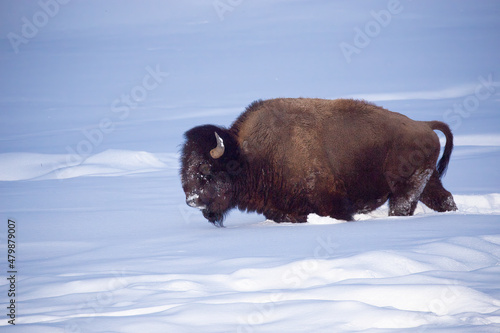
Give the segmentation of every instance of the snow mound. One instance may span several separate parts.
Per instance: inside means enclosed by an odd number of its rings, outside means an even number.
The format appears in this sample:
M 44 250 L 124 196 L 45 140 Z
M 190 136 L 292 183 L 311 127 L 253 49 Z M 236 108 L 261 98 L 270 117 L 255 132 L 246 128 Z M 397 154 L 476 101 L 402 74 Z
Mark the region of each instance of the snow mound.
M 36 180 L 57 179 L 63 179 L 87 176 L 117 176 L 138 173 L 158 171 L 166 169 L 176 169 L 178 161 L 177 154 L 157 154 L 141 151 L 120 150 L 110 149 L 83 159 L 79 156 L 59 154 L 19 153 L 8 153 L 0 154 L 0 181 Z
M 325 224 L 335 224 L 344 223 L 347 221 L 342 220 L 338 220 L 333 218 L 321 216 L 313 213 L 308 215 L 307 222 L 311 224 L 316 224 L 320 225 Z
M 483 214 L 500 215 L 500 193 L 490 193 L 492 194 L 478 195 L 454 195 L 455 201 L 458 207 L 458 211 L 445 213 L 444 214 Z M 388 215 L 388 205 L 386 204 L 376 210 L 365 214 L 358 214 L 354 216 L 354 220 L 361 221 L 379 218 L 386 218 Z M 319 216 L 315 214 L 310 214 L 308 217 L 308 223 L 321 225 L 322 224 L 335 224 L 344 223 L 344 221 L 328 217 Z M 420 215 L 429 215 L 442 214 L 434 211 L 419 202 L 414 215 L 418 217 Z M 402 217 L 392 217 L 394 220 Z
M 491 193 L 493 194 L 479 195 L 455 195 L 454 197 L 458 207 L 460 211 L 468 213 L 487 214 L 500 214 L 500 193 Z
M 115 245 L 120 254 L 115 256 L 122 268 L 111 271 L 105 269 L 84 274 L 49 275 L 50 268 L 39 267 L 47 275 L 30 277 L 30 284 L 37 287 L 24 292 L 24 297 L 30 306 L 24 310 L 23 323 L 38 323 L 75 325 L 85 332 L 90 327 L 110 325 L 118 332 L 135 332 L 127 326 L 141 320 L 152 324 L 151 331 L 203 331 L 203 327 L 216 327 L 210 332 L 303 332 L 303 327 L 289 328 L 290 323 L 299 324 L 298 318 L 306 318 L 308 332 L 355 332 L 378 329 L 413 329 L 417 332 L 444 326 L 461 328 L 472 326 L 472 331 L 484 331 L 500 322 L 500 302 L 497 287 L 490 291 L 490 281 L 500 274 L 500 235 L 450 237 L 432 241 L 434 231 L 429 231 L 418 243 L 402 242 L 399 248 L 383 248 L 380 241 L 372 251 L 362 247 L 363 235 L 352 240 L 352 246 L 345 246 L 329 252 L 319 243 L 320 251 L 303 252 L 300 256 L 259 258 L 246 257 L 235 248 L 236 253 L 222 261 L 212 262 L 201 254 L 213 243 L 209 240 L 186 245 L 187 255 L 161 256 L 140 263 L 130 258 L 134 250 L 127 244 Z M 89 260 L 87 251 L 63 259 L 71 263 L 69 272 L 83 272 Z M 367 224 L 374 237 L 390 242 L 398 235 L 400 230 L 389 233 Z M 144 242 L 136 244 L 150 254 L 158 250 L 158 243 Z M 286 228 L 294 230 L 296 236 L 305 234 L 297 228 Z M 284 238 L 278 232 L 268 240 Z M 220 236 L 227 242 L 235 235 Z M 196 268 L 188 266 L 196 263 Z M 474 223 L 464 220 L 465 224 Z
M 463 135 L 454 135 L 454 146 L 474 146 L 476 147 L 481 146 L 500 147 L 500 135 L 495 133 L 490 134 L 485 134 Z M 445 138 L 440 138 L 441 144 L 443 147 L 445 143 Z

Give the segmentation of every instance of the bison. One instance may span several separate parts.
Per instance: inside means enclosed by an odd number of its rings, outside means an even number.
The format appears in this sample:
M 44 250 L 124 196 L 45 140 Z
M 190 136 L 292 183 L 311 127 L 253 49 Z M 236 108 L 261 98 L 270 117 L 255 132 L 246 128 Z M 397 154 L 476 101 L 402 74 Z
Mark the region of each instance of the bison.
M 443 186 L 440 180 L 447 168 L 453 148 L 453 135 L 445 123 L 437 121 L 415 121 L 401 114 L 390 111 L 365 101 L 346 99 L 331 100 L 300 98 L 280 98 L 255 101 L 239 116 L 229 129 L 211 125 L 198 126 L 186 132 L 181 157 L 181 181 L 188 205 L 201 210 L 205 218 L 216 226 L 222 227 L 226 212 L 236 207 L 243 211 L 255 211 L 276 222 L 306 222 L 309 213 L 350 221 L 355 213 L 365 213 L 376 209 L 389 200 L 389 216 L 408 216 L 413 214 L 418 201 L 438 212 L 457 210 L 453 197 Z M 437 162 L 440 152 L 440 141 L 434 129 L 444 133 L 446 141 L 442 158 Z

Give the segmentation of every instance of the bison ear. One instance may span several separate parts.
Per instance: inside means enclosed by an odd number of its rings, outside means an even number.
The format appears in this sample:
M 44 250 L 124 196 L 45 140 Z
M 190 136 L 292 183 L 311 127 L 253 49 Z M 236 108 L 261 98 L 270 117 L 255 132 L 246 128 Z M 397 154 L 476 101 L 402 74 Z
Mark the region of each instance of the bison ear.
M 217 159 L 221 157 L 224 153 L 225 149 L 223 140 L 220 137 L 217 133 L 218 132 L 214 132 L 215 134 L 216 139 L 217 143 L 217 146 L 210 151 L 210 154 L 213 159 Z

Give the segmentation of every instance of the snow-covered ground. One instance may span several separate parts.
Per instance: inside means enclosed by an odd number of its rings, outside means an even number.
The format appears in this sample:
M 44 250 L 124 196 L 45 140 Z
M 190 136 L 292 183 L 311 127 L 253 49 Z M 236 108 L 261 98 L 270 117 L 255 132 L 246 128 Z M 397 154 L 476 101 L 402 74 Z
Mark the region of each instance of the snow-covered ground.
M 0 253 L 0 304 L 4 310 L 0 324 L 1 332 L 444 332 L 500 332 L 500 67 L 500 3 L 496 1 L 285 1 L 281 0 L 231 1 L 79 1 L 0 1 Z M 178 174 L 178 156 L 184 130 L 206 122 L 228 126 L 253 99 L 279 97 L 365 98 L 418 120 L 445 120 L 454 131 L 456 145 L 443 185 L 454 194 L 459 210 L 451 213 L 436 213 L 420 204 L 414 217 L 387 217 L 387 207 L 357 217 L 352 224 L 312 215 L 306 224 L 277 224 L 258 215 L 234 211 L 228 216 L 224 230 L 212 227 L 197 210 L 186 205 Z M 8 267 L 8 220 L 15 221 L 15 273 Z M 15 300 L 15 327 L 7 315 L 11 300 Z

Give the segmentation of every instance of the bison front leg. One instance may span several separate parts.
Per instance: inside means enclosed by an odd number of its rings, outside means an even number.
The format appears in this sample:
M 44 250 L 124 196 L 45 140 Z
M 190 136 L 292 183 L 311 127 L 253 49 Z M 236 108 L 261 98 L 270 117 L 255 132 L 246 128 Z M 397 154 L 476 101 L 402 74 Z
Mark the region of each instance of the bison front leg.
M 411 216 L 414 212 L 422 194 L 434 170 L 430 169 L 424 170 L 416 170 L 409 178 L 390 181 L 391 194 L 389 198 L 389 216 Z
M 409 196 L 404 196 L 392 195 L 389 200 L 389 216 L 412 216 L 417 206 L 418 200 L 412 200 Z

